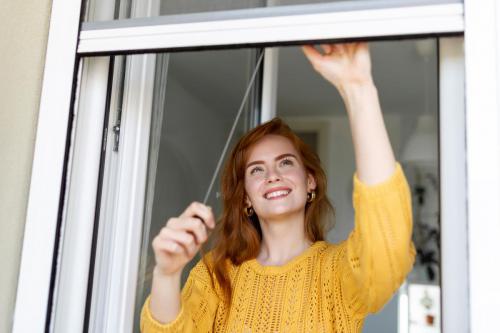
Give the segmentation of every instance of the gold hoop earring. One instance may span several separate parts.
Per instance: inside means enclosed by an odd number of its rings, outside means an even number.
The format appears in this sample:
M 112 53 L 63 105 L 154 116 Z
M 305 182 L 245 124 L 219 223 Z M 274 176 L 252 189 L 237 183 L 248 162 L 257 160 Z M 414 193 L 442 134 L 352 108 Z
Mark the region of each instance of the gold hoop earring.
M 312 191 L 307 193 L 307 202 L 310 203 L 315 200 L 316 194 L 314 190 Z
M 252 207 L 251 206 L 249 207 L 245 207 L 245 211 L 244 209 L 246 215 L 248 216 L 246 217 L 251 217 L 254 213 L 254 211 Z

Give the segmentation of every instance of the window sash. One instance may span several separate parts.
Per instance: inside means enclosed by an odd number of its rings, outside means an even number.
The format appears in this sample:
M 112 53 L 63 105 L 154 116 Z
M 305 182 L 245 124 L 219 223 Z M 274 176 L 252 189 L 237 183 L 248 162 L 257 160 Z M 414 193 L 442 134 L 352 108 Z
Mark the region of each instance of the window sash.
M 375 38 L 379 37 L 408 36 L 431 34 L 462 34 L 464 29 L 463 3 L 448 3 L 446 4 L 430 4 L 417 6 L 338 11 L 325 11 L 314 13 L 286 13 L 282 15 L 233 18 L 211 21 L 176 23 L 165 22 L 163 17 L 111 21 L 103 23 L 85 23 L 79 39 L 78 54 L 83 55 L 129 52 L 148 52 L 166 49 L 173 49 L 268 44 L 274 44 L 327 39 Z

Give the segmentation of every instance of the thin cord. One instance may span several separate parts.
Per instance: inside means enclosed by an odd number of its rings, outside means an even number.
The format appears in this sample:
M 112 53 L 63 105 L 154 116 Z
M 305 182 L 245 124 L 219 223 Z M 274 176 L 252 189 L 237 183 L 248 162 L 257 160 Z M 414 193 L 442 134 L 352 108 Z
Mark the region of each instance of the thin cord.
M 209 198 L 210 194 L 212 190 L 217 176 L 220 170 L 223 161 L 229 147 L 230 142 L 234 133 L 237 124 L 245 105 L 251 89 L 253 85 L 256 75 L 261 63 L 263 58 L 264 52 L 262 52 L 259 58 L 247 88 L 241 104 L 227 139 L 223 150 L 218 161 L 215 171 L 212 176 L 210 184 L 203 200 L 203 204 L 206 204 Z

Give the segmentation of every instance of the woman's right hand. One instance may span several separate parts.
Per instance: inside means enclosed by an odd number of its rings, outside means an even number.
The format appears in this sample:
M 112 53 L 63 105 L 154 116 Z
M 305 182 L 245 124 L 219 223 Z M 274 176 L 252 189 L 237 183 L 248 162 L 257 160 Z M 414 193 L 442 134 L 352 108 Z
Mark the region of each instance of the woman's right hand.
M 169 219 L 166 224 L 152 242 L 156 262 L 155 273 L 164 276 L 172 276 L 181 273 L 184 267 L 196 254 L 203 244 L 208 238 L 208 232 L 215 227 L 215 221 L 214 216 L 210 207 L 197 202 L 193 202 L 187 208 L 179 217 Z

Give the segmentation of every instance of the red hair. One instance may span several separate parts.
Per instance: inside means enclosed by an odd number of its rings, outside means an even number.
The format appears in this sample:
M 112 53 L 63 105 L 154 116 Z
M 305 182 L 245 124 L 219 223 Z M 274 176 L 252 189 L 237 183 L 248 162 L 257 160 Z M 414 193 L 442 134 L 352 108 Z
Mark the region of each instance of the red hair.
M 273 134 L 283 136 L 289 140 L 297 151 L 307 173 L 311 174 L 316 181 L 316 198 L 311 202 L 306 204 L 304 225 L 306 237 L 312 242 L 324 240 L 326 232 L 333 226 L 335 211 L 327 196 L 327 180 L 318 155 L 293 132 L 288 125 L 278 118 L 274 119 L 258 126 L 246 133 L 238 142 L 233 149 L 226 163 L 222 174 L 221 189 L 223 204 L 223 211 L 214 234 L 215 238 L 215 245 L 211 251 L 210 266 L 202 250 L 202 258 L 210 273 L 215 288 L 214 275 L 222 292 L 222 298 L 230 307 L 232 290 L 229 274 L 229 264 L 237 266 L 247 260 L 256 258 L 260 250 L 262 233 L 257 215 L 253 214 L 249 219 L 245 212 L 245 171 L 250 148 L 267 135 Z

